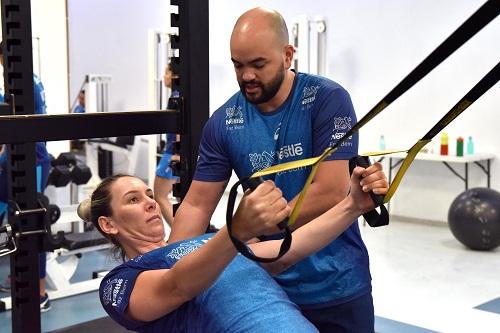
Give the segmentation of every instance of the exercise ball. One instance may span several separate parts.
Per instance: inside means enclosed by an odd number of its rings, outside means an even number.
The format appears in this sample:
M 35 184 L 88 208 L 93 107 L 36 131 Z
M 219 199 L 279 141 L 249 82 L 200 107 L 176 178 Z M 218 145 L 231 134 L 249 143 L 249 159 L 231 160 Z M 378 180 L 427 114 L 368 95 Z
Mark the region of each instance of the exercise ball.
M 494 190 L 487 188 L 473 188 L 461 193 L 452 203 L 449 209 L 448 216 L 448 224 L 451 231 L 457 240 L 466 246 L 474 250 L 490 250 L 500 245 L 500 193 Z

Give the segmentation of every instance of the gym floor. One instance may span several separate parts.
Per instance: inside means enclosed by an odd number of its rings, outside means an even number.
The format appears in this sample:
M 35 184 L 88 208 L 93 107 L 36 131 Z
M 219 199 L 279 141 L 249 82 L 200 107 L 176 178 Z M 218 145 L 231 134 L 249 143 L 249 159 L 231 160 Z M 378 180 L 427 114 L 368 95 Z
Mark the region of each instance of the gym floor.
M 376 317 L 376 332 L 382 333 L 473 332 L 498 332 L 500 325 L 500 284 L 496 277 L 500 276 L 500 248 L 489 252 L 479 252 L 468 250 L 455 240 L 446 226 L 435 226 L 397 221 L 393 219 L 389 227 L 375 229 L 361 226 L 362 234 L 370 252 Z M 80 295 L 53 301 L 51 310 L 42 314 L 42 332 L 53 331 L 106 316 L 99 303 L 96 291 Z M 113 262 L 104 250 L 84 254 L 78 271 L 71 281 L 85 279 L 94 271 L 113 267 Z M 0 313 L 0 326 L 4 333 L 11 333 L 11 312 Z M 8 259 L 4 256 L 0 261 L 0 279 L 8 274 Z M 6 293 L 0 293 L 0 297 L 6 297 Z

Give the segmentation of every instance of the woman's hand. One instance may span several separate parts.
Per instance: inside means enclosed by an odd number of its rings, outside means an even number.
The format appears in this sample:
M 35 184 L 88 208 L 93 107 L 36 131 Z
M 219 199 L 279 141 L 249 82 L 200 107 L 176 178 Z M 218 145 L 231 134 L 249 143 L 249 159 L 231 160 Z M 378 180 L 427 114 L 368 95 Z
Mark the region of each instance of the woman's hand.
M 279 229 L 276 225 L 288 217 L 292 209 L 288 205 L 286 200 L 283 198 L 281 190 L 277 188 L 273 181 L 267 180 L 258 186 L 253 192 L 247 191 L 241 200 L 233 218 L 233 233 L 235 237 L 244 242 L 252 238 L 260 235 L 278 233 Z
M 388 190 L 388 182 L 384 172 L 382 170 L 382 163 L 377 162 L 365 169 L 361 167 L 356 167 L 353 171 L 351 178 L 351 188 L 349 196 L 350 197 L 355 208 L 359 210 L 362 214 L 372 209 L 376 206 L 368 193 L 371 191 L 378 195 L 385 195 Z

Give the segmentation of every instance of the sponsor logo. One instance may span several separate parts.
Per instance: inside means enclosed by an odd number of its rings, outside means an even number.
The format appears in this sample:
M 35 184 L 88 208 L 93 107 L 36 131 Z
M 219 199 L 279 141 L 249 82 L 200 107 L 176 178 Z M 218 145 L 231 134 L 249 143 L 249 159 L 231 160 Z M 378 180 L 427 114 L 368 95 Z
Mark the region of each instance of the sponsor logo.
M 269 167 L 274 164 L 275 156 L 281 161 L 288 158 L 301 156 L 305 153 L 301 143 L 292 144 L 286 145 L 274 152 L 272 151 L 265 151 L 262 153 L 250 153 L 249 156 L 250 162 L 252 166 L 252 172 L 260 171 Z
M 269 167 L 273 164 L 274 160 L 274 152 L 271 152 L 265 151 L 261 154 L 257 153 L 251 153 L 250 152 L 249 157 L 252 167 L 252 172 L 255 172 Z
M 244 123 L 242 108 L 243 107 L 239 106 L 234 105 L 234 106 L 226 108 L 226 125 L 240 125 Z
M 116 279 L 109 280 L 103 290 L 103 295 L 102 300 L 104 305 L 108 305 L 110 302 L 113 307 L 119 306 L 122 301 L 122 295 L 126 292 L 127 282 L 122 278 L 114 278 Z
M 280 129 L 281 125 L 281 121 L 278 125 L 278 126 L 274 133 L 274 140 L 277 141 L 279 137 Z
M 305 87 L 302 93 L 302 100 L 301 104 L 304 105 L 309 104 L 315 101 L 316 95 L 320 87 L 321 86 L 311 86 L 309 87 Z
M 348 116 L 344 117 L 334 117 L 334 129 L 337 130 L 350 130 L 352 126 L 351 125 L 351 121 L 352 121 L 351 117 L 346 117 Z
M 352 118 L 347 116 L 345 117 L 334 117 L 334 127 L 332 135 L 330 141 L 330 146 L 333 146 L 335 142 L 342 138 L 352 127 L 351 122 L 352 122 Z M 353 143 L 346 141 L 341 144 L 341 146 L 351 147 Z M 353 135 L 349 136 L 348 140 L 352 140 L 352 136 Z
M 196 240 L 192 240 L 190 241 L 181 243 L 177 248 L 171 250 L 166 256 L 175 260 L 178 260 L 184 256 L 194 251 L 203 245 L 202 243 Z
M 294 143 L 296 144 L 292 144 L 281 147 L 277 152 L 278 159 L 280 160 L 285 159 L 291 157 L 300 156 L 303 154 L 303 150 L 302 143 Z

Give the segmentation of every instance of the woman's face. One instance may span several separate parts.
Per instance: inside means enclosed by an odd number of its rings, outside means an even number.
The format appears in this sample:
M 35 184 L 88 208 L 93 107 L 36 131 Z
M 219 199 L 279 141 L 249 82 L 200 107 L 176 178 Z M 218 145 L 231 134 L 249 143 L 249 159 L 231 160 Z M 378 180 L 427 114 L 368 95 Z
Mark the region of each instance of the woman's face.
M 159 205 L 154 201 L 153 191 L 140 179 L 133 177 L 120 177 L 110 186 L 111 196 L 111 206 L 113 214 L 110 218 L 114 223 L 115 227 L 118 231 L 117 235 L 121 241 L 126 240 L 133 242 L 148 243 L 162 242 L 165 236 L 164 231 L 164 226 Z

